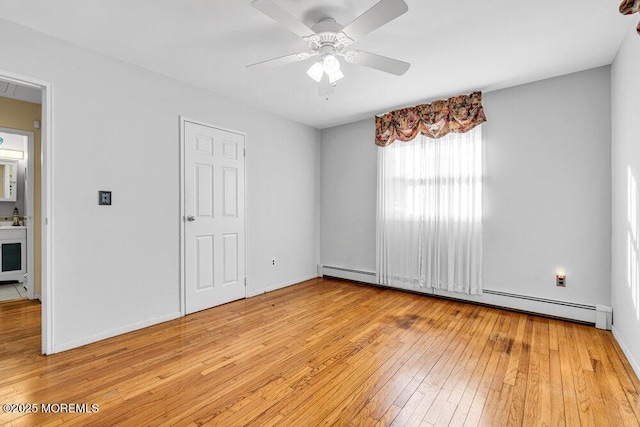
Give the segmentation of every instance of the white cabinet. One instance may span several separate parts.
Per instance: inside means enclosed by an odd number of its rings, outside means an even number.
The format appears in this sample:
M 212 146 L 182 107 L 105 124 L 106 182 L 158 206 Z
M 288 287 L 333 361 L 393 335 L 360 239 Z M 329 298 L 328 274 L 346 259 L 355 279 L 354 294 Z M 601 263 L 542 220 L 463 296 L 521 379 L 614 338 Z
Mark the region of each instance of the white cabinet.
M 11 280 L 17 280 L 23 282 L 26 271 L 26 237 L 27 229 L 23 226 L 0 226 L 0 281 Z

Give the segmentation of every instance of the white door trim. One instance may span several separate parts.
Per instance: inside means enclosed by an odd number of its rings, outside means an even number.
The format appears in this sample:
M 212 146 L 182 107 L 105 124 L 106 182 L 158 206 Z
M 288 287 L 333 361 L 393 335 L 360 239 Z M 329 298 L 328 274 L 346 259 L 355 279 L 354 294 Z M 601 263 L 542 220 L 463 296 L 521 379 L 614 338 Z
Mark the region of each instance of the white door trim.
M 197 120 L 187 118 L 181 115 L 179 118 L 179 137 L 180 141 L 179 166 L 179 190 L 180 194 L 179 225 L 179 244 L 180 262 L 179 274 L 180 316 L 186 316 L 186 282 L 185 259 L 185 197 L 184 193 L 185 179 L 185 125 L 187 122 L 241 135 L 244 137 L 245 145 L 245 151 L 243 155 L 245 167 L 244 168 L 244 181 L 245 185 L 244 198 L 243 202 L 245 206 L 245 221 L 244 226 L 245 230 L 245 260 L 244 267 L 245 289 L 245 299 L 247 296 L 247 289 L 246 282 L 248 267 L 248 253 L 247 200 L 247 188 L 246 171 L 247 167 L 246 163 L 247 137 L 246 133 Z
M 42 279 L 41 288 L 42 316 L 42 354 L 52 354 L 54 339 L 53 331 L 54 317 L 53 293 L 54 289 L 53 276 L 54 267 L 53 262 L 53 202 L 54 198 L 53 161 L 53 83 L 6 70 L 0 69 L 0 78 L 15 84 L 42 90 L 41 145 L 42 155 L 41 160 L 41 224 L 41 249 L 42 253 L 40 270 Z

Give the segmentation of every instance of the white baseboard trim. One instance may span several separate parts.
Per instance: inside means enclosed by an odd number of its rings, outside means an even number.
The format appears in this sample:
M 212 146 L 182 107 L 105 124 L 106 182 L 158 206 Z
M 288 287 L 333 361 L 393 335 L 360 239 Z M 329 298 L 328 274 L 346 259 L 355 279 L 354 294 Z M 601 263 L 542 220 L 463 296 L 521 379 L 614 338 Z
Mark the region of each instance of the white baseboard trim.
M 611 330 L 613 335 L 636 374 L 636 376 L 640 377 L 640 366 L 635 359 L 633 355 L 616 329 L 614 324 Z
M 596 320 L 596 305 L 582 304 L 541 298 L 496 291 L 485 289 L 482 295 L 469 295 L 439 290 L 431 288 L 421 288 L 421 290 L 407 290 L 411 292 L 422 293 L 426 295 L 432 295 L 508 309 L 561 318 L 595 324 Z M 375 272 L 365 271 L 341 267 L 320 265 L 318 269 L 322 276 L 332 277 L 355 281 L 379 286 L 377 280 Z
M 300 283 L 309 280 L 319 277 L 312 273 L 311 275 L 304 276 L 301 278 L 269 286 L 255 290 L 247 290 L 247 297 L 248 298 L 262 294 L 280 289 Z
M 138 322 L 124 327 L 112 329 L 104 332 L 80 339 L 60 344 L 53 343 L 52 354 L 61 352 L 116 336 L 137 330 L 182 317 L 180 311 Z
M 326 276 L 339 278 L 349 280 L 365 283 L 377 285 L 376 273 L 372 272 L 333 266 L 319 265 L 318 269 L 321 276 Z
M 433 294 L 439 296 L 493 306 L 497 307 L 526 312 L 589 323 L 595 325 L 596 321 L 596 310 L 595 305 L 580 304 L 562 301 L 539 298 L 528 296 L 494 291 L 485 289 L 482 295 L 469 295 L 438 290 L 434 290 Z
M 39 294 L 34 294 L 34 298 L 32 299 L 38 299 L 36 300 L 42 301 L 41 295 Z

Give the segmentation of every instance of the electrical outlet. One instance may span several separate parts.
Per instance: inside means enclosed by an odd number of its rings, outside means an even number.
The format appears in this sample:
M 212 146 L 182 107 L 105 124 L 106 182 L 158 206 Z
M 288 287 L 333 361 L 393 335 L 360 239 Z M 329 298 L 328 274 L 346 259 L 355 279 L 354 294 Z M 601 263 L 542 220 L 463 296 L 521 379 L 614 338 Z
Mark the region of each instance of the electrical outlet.
M 275 267 L 276 263 L 276 258 L 272 258 L 271 263 L 272 267 Z
M 566 287 L 566 277 L 564 273 L 558 273 L 556 276 L 556 286 L 561 287 Z

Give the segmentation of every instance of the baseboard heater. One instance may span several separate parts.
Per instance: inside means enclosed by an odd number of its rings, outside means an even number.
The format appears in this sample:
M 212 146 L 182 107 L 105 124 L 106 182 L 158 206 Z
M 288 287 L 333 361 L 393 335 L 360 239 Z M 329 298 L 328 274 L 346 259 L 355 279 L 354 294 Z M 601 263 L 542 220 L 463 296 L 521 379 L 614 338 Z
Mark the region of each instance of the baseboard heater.
M 424 292 L 415 291 L 415 293 L 438 296 L 508 309 L 581 322 L 595 325 L 601 329 L 611 329 L 611 308 L 604 306 L 571 302 L 485 289 L 483 289 L 483 295 L 479 296 L 461 294 L 430 288 L 424 288 Z M 318 275 L 343 279 L 380 286 L 377 281 L 375 272 L 334 266 L 318 265 Z

